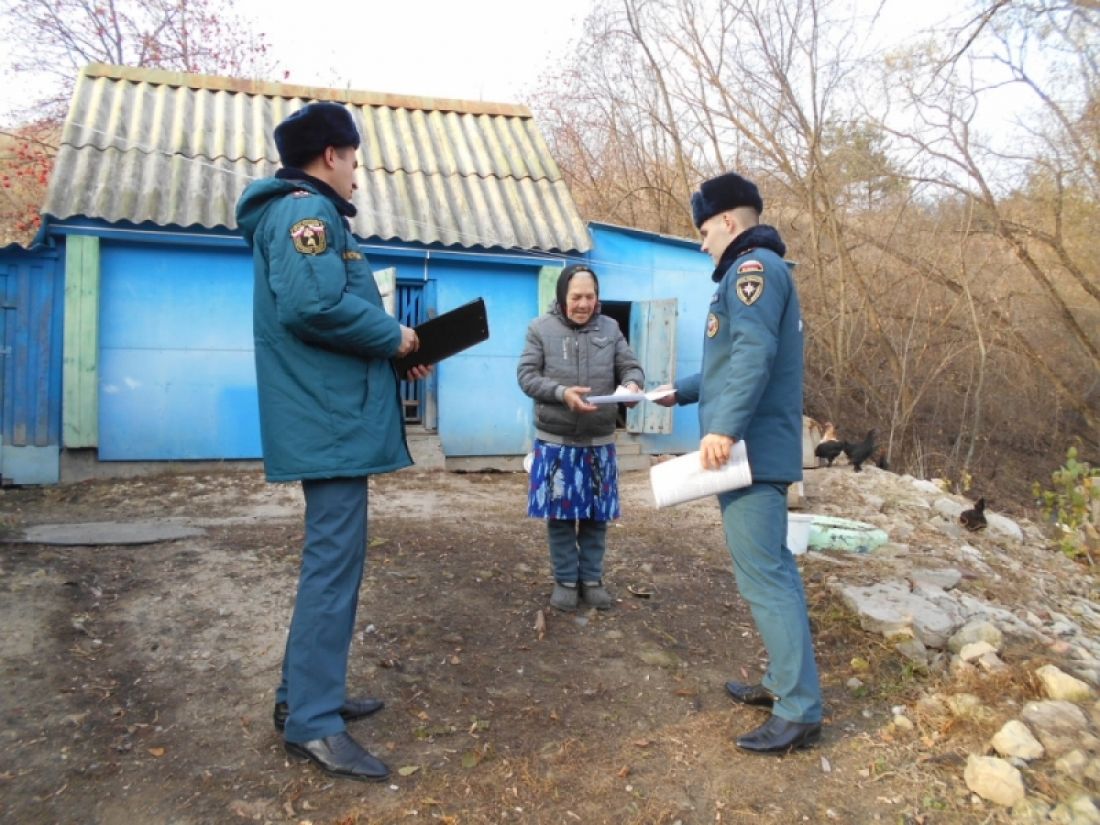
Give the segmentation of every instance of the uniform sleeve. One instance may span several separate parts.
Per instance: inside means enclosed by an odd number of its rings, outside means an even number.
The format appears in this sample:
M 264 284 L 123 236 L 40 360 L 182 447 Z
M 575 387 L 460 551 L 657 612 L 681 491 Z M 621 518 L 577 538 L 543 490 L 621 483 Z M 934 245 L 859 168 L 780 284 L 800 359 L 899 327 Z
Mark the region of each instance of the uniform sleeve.
M 645 376 L 640 364 L 625 337 L 620 331 L 616 329 L 617 333 L 615 348 L 615 374 L 616 384 L 624 385 L 632 381 L 644 390 L 645 384 Z
M 702 373 L 696 373 L 678 380 L 673 385 L 676 391 L 676 398 L 678 407 L 699 402 Z
M 708 431 L 727 435 L 739 440 L 743 438 L 769 380 L 779 343 L 780 323 L 790 292 L 789 277 L 778 270 L 778 265 L 768 262 L 762 270 L 742 272 L 733 267 L 722 283 L 722 298 L 728 311 L 731 337 L 727 384 L 708 402 L 713 408 Z M 749 296 L 745 294 L 756 280 L 758 284 Z M 740 264 L 744 267 L 760 261 L 753 259 Z
M 390 358 L 397 354 L 401 340 L 400 324 L 379 305 L 347 291 L 347 274 L 342 240 L 345 230 L 339 214 L 328 200 L 319 196 L 283 198 L 277 219 L 268 223 L 268 248 L 271 252 L 269 284 L 273 294 L 278 320 L 302 340 L 339 351 L 375 358 Z
M 545 365 L 545 353 L 542 338 L 536 329 L 537 323 L 533 321 L 527 330 L 525 346 L 517 366 L 517 377 L 520 387 L 525 394 L 536 400 L 546 402 L 561 401 L 565 387 L 544 375 Z

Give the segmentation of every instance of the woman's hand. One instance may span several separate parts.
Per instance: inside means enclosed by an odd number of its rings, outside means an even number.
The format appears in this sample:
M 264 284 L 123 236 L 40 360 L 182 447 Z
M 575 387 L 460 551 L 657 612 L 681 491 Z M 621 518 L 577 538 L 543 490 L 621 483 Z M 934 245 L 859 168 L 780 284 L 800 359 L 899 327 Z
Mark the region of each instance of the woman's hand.
M 579 413 L 587 413 L 596 411 L 599 408 L 595 405 L 588 403 L 584 400 L 591 392 L 591 388 L 578 386 L 569 387 L 565 390 L 563 400 L 565 404 L 571 411 Z
M 643 389 L 636 384 L 637 383 L 632 381 L 622 386 L 632 393 L 642 393 Z M 634 401 L 629 402 L 625 402 L 624 406 L 628 408 L 633 408 L 640 402 Z

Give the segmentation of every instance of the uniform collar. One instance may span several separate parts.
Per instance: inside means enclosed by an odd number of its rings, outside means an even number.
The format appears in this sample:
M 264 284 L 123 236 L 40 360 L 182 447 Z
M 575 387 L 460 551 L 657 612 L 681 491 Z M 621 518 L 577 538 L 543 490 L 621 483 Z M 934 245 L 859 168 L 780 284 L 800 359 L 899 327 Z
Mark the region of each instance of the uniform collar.
M 714 282 L 719 282 L 736 259 L 756 248 L 764 248 L 774 252 L 782 258 L 787 252 L 786 246 L 775 229 L 768 225 L 761 224 L 749 228 L 734 238 L 722 254 L 712 276 Z
M 330 199 L 341 214 L 349 218 L 354 217 L 357 213 L 357 208 L 350 202 L 341 197 L 329 184 L 294 167 L 284 167 L 276 171 L 275 178 L 292 181 L 301 181 L 307 183 L 321 195 Z

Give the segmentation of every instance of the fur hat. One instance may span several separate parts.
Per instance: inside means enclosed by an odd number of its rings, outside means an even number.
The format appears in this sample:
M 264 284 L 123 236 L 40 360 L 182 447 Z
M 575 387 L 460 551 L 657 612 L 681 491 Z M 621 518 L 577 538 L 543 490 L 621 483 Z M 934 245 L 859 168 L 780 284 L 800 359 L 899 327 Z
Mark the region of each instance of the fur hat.
M 359 147 L 360 137 L 350 112 L 342 105 L 332 102 L 316 102 L 308 104 L 285 118 L 274 130 L 274 139 L 282 164 L 286 167 L 301 167 L 323 153 L 327 147 Z
M 763 202 L 756 185 L 735 173 L 729 172 L 707 180 L 700 184 L 699 190 L 690 197 L 694 222 L 697 228 L 708 219 L 722 212 L 740 207 L 753 207 L 758 214 L 763 211 Z

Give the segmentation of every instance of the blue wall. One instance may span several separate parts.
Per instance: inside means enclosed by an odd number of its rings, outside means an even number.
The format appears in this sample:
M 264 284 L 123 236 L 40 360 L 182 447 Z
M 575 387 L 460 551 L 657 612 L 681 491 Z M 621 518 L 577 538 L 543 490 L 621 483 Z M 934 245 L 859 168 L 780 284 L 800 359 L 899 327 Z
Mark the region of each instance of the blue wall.
M 678 305 L 675 377 L 695 374 L 700 369 L 706 317 L 715 286 L 710 277 L 714 267 L 709 257 L 700 251 L 698 243 L 600 223 L 590 223 L 588 227 L 595 243 L 588 257 L 600 278 L 601 298 L 611 301 L 623 300 L 634 301 L 676 297 Z M 641 437 L 644 451 L 651 453 L 692 451 L 698 447 L 699 435 L 697 406 L 673 407 L 673 433 L 666 435 L 645 435 Z
M 99 458 L 103 460 L 236 459 L 259 457 L 260 447 L 252 336 L 252 260 L 245 247 L 210 247 L 193 245 L 105 242 L 101 244 L 101 268 L 99 398 L 100 433 Z
M 260 451 L 251 326 L 252 263 L 244 243 L 233 237 L 182 233 L 113 233 L 107 229 L 101 242 L 100 459 L 110 460 L 238 459 L 259 457 Z M 430 309 L 441 313 L 481 296 L 487 303 L 490 339 L 438 365 L 433 379 L 438 399 L 438 431 L 446 456 L 515 455 L 529 451 L 533 437 L 532 402 L 519 391 L 514 373 L 529 321 L 536 316 L 539 268 L 560 262 L 541 255 L 431 250 L 376 241 L 363 247 L 374 270 L 395 266 L 400 283 L 425 283 Z M 604 300 L 630 302 L 669 298 L 678 300 L 676 373 L 681 376 L 699 370 L 704 322 L 712 290 L 710 261 L 693 243 L 617 227 L 593 223 L 594 250 L 586 257 L 598 272 Z M 673 434 L 643 436 L 643 446 L 649 452 L 683 452 L 698 445 L 696 408 L 675 409 Z

